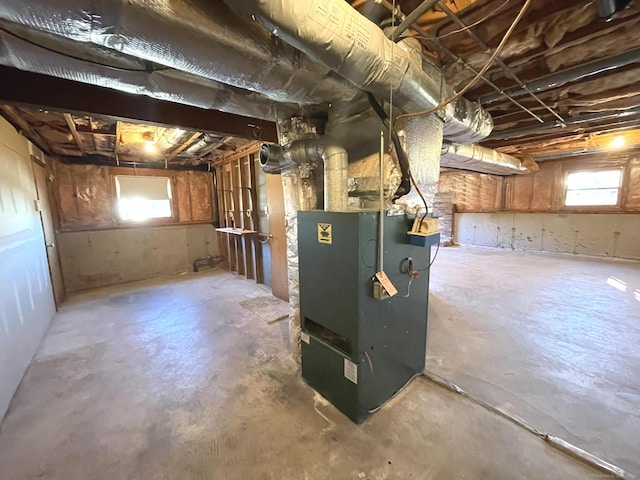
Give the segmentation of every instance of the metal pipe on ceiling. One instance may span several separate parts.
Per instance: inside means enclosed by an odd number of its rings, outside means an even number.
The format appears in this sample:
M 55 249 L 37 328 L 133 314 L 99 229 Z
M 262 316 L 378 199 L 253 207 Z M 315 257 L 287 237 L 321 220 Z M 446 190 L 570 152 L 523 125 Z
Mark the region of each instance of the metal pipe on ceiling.
M 397 42 L 405 31 L 414 23 L 424 14 L 428 11 L 432 9 L 440 0 L 425 0 L 410 13 L 406 16 L 404 20 L 394 29 L 390 37 L 391 41 Z
M 478 74 L 478 70 L 477 70 L 467 62 L 443 45 L 438 38 L 430 38 L 427 32 L 423 30 L 420 26 L 413 22 L 411 26 L 421 36 L 417 38 L 423 42 L 428 42 L 449 56 L 453 60 L 462 64 L 476 75 Z M 541 123 L 544 121 L 529 109 L 506 93 L 504 96 L 515 105 Z M 386 0 L 380 0 L 382 5 L 386 7 L 392 14 L 396 14 L 396 12 L 402 17 L 407 17 L 400 11 L 398 7 L 395 7 Z M 503 94 L 502 89 L 489 79 L 488 79 L 486 74 L 480 77 L 480 80 L 492 87 L 498 93 Z
M 502 95 L 509 96 L 518 96 L 526 94 L 528 91 L 539 92 L 555 88 L 596 75 L 631 64 L 640 62 L 640 47 L 618 55 L 591 62 L 548 75 L 540 77 L 526 84 L 524 89 L 518 86 L 510 88 L 498 93 L 494 93 L 481 96 L 478 100 L 481 104 L 488 104 L 502 99 Z
M 600 112 L 600 113 L 584 115 L 567 120 L 564 123 L 565 126 L 578 125 L 583 123 L 622 118 L 638 114 L 640 114 L 640 105 L 626 110 L 618 110 L 610 112 Z M 530 134 L 555 128 L 564 128 L 558 123 L 547 123 L 543 124 L 509 130 L 494 132 L 485 141 L 502 140 L 525 136 Z
M 225 0 L 231 8 L 238 9 L 241 14 L 253 16 L 268 30 L 276 34 L 285 41 L 337 73 L 357 87 L 385 99 L 393 90 L 393 105 L 402 111 L 411 112 L 431 109 L 439 104 L 444 92 L 441 71 L 434 66 L 427 74 L 423 69 L 422 60 L 389 40 L 381 29 L 361 15 L 343 0 L 323 0 L 319 2 L 292 2 L 284 0 Z M 460 99 L 439 112 L 445 123 L 444 135 L 448 140 L 460 143 L 473 143 L 488 136 L 494 125 L 489 114 L 477 105 L 465 99 Z
M 507 75 L 517 82 L 520 87 L 526 90 L 529 95 L 561 122 L 565 120 L 554 110 L 544 102 L 534 93 L 527 89 L 525 85 L 507 64 L 498 56 L 495 61 Z M 489 45 L 485 42 L 471 29 L 450 9 L 444 4 L 440 2 L 440 7 L 447 16 L 458 25 L 482 48 L 486 51 L 490 51 Z

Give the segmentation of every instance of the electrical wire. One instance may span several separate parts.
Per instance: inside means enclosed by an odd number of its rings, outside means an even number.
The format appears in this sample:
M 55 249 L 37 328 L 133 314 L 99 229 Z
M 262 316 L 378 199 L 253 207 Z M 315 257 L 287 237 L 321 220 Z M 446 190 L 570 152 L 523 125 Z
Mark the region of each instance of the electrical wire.
M 409 298 L 411 290 L 411 286 L 413 281 L 413 275 L 411 275 L 409 279 L 407 287 L 407 291 L 406 295 L 398 295 L 399 298 Z
M 505 0 L 498 8 L 492 11 L 484 17 L 477 21 L 464 27 L 447 33 L 439 36 L 432 37 L 420 35 L 411 35 L 412 37 L 425 39 L 428 40 L 437 40 L 445 38 L 455 34 L 463 32 L 484 22 L 494 16 L 502 10 L 511 0 Z
M 457 93 L 451 97 L 441 102 L 435 107 L 425 111 L 403 114 L 396 117 L 395 122 L 403 118 L 416 117 L 431 114 L 441 109 L 447 105 L 457 100 L 461 97 L 480 80 L 481 77 L 486 73 L 505 46 L 511 35 L 531 4 L 533 0 L 526 0 L 523 6 L 502 39 L 500 43 L 487 62 L 474 78 Z
M 158 71 L 170 70 L 170 67 L 153 68 L 147 69 L 131 68 L 114 66 L 66 53 L 57 50 L 33 41 L 3 27 L 0 27 L 0 31 L 1 31 L 11 36 L 43 50 L 72 59 L 115 70 L 128 72 L 151 73 Z
M 436 251 L 433 258 L 430 262 L 428 266 L 422 269 L 419 269 L 415 271 L 421 272 L 425 271 L 430 270 L 437 257 L 439 251 L 440 245 L 440 243 L 438 243 L 436 249 Z
M 374 413 L 381 409 L 382 408 L 392 400 L 398 396 L 402 391 L 406 389 L 411 382 L 417 377 L 422 375 L 422 371 L 414 375 L 399 389 L 388 399 L 382 403 L 382 404 L 375 408 L 371 410 L 369 410 L 369 413 Z

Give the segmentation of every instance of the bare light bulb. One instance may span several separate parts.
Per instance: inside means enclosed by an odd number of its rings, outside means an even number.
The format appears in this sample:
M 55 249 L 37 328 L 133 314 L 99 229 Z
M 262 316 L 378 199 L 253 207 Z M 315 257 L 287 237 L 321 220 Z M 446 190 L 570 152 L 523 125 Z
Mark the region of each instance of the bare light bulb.
M 151 154 L 154 153 L 156 153 L 157 149 L 156 146 L 153 141 L 146 141 L 145 148 L 146 151 Z
M 614 148 L 621 148 L 625 145 L 625 141 L 624 137 L 620 136 L 616 136 L 612 141 L 611 143 L 611 147 Z

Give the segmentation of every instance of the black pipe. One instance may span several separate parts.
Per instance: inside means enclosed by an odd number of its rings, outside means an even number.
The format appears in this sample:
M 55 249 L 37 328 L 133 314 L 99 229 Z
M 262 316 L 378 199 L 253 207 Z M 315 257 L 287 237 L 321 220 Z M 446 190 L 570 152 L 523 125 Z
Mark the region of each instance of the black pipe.
M 615 56 L 610 57 L 581 65 L 548 75 L 540 77 L 526 84 L 524 89 L 518 86 L 499 92 L 484 95 L 478 98 L 478 102 L 484 105 L 503 99 L 503 95 L 517 96 L 527 94 L 529 90 L 536 93 L 560 87 L 566 84 L 581 80 L 590 76 L 596 75 L 634 63 L 640 62 L 640 48 L 636 48 Z
M 430 10 L 437 4 L 439 0 L 426 0 L 417 7 L 408 15 L 405 18 L 392 33 L 390 39 L 395 42 L 399 40 L 404 32 L 421 16 L 429 10 Z
M 192 165 L 168 164 L 166 168 L 164 163 L 139 162 L 129 161 L 116 161 L 114 158 L 102 155 L 97 155 L 93 154 L 80 157 L 64 156 L 59 157 L 62 163 L 69 164 L 91 165 L 134 168 L 149 169 L 159 169 L 173 171 L 210 171 L 210 167 L 208 164 Z
M 565 121 L 565 127 L 590 122 L 601 121 L 605 120 L 623 118 L 634 115 L 640 114 L 640 105 L 627 110 L 618 110 L 584 115 L 570 119 Z M 558 123 L 546 123 L 514 129 L 494 132 L 483 141 L 488 141 L 509 139 L 523 136 L 541 131 L 557 128 L 560 129 L 564 127 Z

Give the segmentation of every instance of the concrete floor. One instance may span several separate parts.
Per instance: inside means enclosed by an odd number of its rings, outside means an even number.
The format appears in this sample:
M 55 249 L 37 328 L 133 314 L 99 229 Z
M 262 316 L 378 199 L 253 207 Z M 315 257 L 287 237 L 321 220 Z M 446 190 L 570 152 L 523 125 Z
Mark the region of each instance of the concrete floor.
M 571 256 L 501 251 L 491 249 L 455 247 L 441 249 L 432 270 L 431 309 L 429 320 L 427 369 L 452 381 L 473 395 L 522 419 L 539 430 L 562 438 L 640 477 L 640 293 L 640 263 Z
M 44 478 L 52 480 L 181 479 L 514 479 L 560 478 L 581 480 L 603 478 L 601 474 L 562 454 L 533 435 L 464 398 L 423 379 L 417 379 L 395 399 L 361 425 L 357 427 L 304 384 L 289 353 L 286 322 L 268 325 L 238 305 L 240 301 L 265 293 L 261 287 L 225 272 L 216 271 L 177 279 L 105 289 L 79 298 L 62 308 L 25 377 L 0 430 L 0 478 L 14 480 Z M 439 281 L 435 307 L 442 312 L 444 302 Z M 441 252 L 439 272 L 451 255 Z

